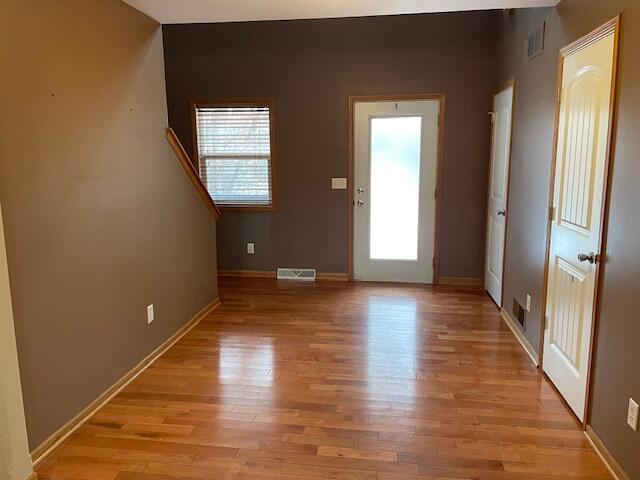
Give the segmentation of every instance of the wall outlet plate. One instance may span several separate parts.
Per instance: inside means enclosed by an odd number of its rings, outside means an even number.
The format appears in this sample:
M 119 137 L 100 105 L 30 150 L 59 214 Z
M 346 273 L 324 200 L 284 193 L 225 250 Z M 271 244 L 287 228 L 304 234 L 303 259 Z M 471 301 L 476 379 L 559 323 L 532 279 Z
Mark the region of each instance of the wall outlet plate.
M 630 398 L 629 401 L 628 413 L 627 422 L 632 429 L 637 432 L 638 430 L 639 406 L 637 402 L 632 398 Z
M 530 312 L 531 310 L 531 296 L 532 295 L 528 294 L 526 296 L 526 301 L 525 308 L 527 312 Z
M 251 242 L 250 242 L 248 243 L 247 244 L 247 253 L 251 255 L 255 254 L 255 244 Z
M 155 317 L 155 315 L 153 311 L 153 302 L 151 305 L 147 305 L 147 324 L 151 323 Z

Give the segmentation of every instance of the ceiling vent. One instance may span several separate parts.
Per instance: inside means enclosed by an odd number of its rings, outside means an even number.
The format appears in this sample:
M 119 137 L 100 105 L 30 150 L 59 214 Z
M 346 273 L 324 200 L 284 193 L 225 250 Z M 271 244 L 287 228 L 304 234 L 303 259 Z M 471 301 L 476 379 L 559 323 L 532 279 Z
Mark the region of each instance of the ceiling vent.
M 277 268 L 277 279 L 282 280 L 314 281 L 315 281 L 316 277 L 316 269 L 306 269 L 284 268 Z
M 528 59 L 530 60 L 539 55 L 543 52 L 544 48 L 545 38 L 545 22 L 540 23 L 535 31 L 530 34 L 528 38 L 527 55 Z

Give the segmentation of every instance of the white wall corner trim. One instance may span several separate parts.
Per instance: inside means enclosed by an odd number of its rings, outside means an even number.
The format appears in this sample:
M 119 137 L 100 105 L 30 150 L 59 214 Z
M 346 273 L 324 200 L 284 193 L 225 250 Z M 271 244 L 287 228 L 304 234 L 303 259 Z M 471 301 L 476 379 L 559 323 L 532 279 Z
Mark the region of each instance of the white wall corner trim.
M 0 480 L 25 480 L 31 477 L 33 471 L 31 459 L 29 452 L 26 427 L 15 337 L 14 325 L 9 283 L 6 251 L 1 208 L 0 209 Z

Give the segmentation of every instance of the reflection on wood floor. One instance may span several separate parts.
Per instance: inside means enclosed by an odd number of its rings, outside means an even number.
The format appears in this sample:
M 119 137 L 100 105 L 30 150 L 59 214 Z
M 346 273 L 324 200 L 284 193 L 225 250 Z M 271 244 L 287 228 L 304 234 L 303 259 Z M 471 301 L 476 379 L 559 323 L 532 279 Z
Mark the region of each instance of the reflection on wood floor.
M 230 279 L 221 281 L 222 305 L 85 424 L 37 468 L 41 479 L 152 480 L 185 479 L 321 479 L 361 480 L 476 479 L 538 480 L 551 479 L 603 479 L 611 477 L 584 438 L 579 425 L 548 381 L 541 376 L 497 314 L 496 307 L 481 293 L 442 288 L 321 282 L 314 284 L 292 284 L 260 279 Z

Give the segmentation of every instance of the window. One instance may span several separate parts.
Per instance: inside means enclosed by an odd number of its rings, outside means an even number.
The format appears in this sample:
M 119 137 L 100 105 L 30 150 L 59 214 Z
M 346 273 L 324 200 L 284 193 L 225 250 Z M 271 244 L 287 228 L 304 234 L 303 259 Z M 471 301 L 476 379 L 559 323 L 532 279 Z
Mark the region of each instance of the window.
M 262 102 L 194 104 L 194 109 L 196 136 L 196 146 L 200 177 L 214 201 L 222 207 L 257 208 L 269 209 L 273 207 L 273 173 L 274 169 L 272 132 L 273 120 L 272 116 L 273 108 L 271 100 Z

